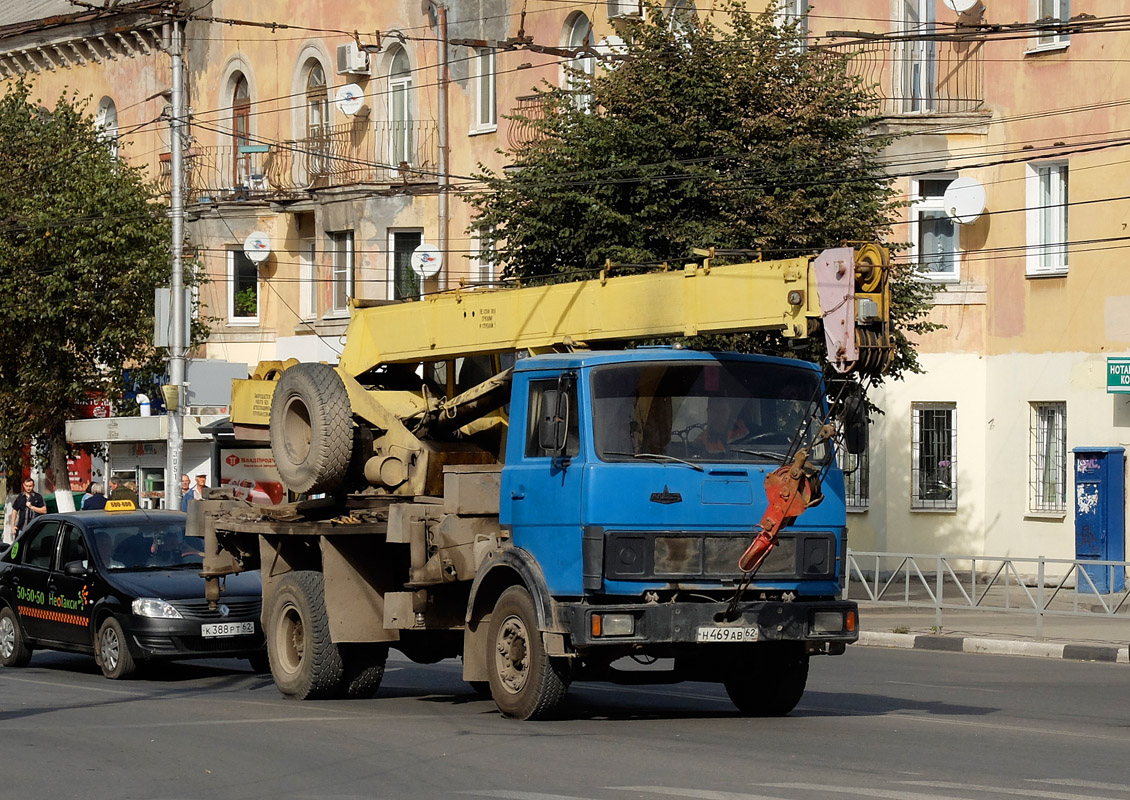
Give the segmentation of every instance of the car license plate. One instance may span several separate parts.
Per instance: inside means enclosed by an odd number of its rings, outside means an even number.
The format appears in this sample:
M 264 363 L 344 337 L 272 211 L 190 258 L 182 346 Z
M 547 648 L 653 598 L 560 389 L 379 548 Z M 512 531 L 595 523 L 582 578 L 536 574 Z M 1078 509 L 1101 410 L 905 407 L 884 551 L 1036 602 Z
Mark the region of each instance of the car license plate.
M 255 630 L 255 626 L 254 622 L 249 621 L 247 622 L 232 622 L 203 624 L 201 627 L 201 635 L 205 638 L 210 638 L 227 637 L 250 634 L 254 634 Z
M 753 642 L 758 640 L 759 629 L 755 627 L 702 626 L 697 628 L 697 642 Z

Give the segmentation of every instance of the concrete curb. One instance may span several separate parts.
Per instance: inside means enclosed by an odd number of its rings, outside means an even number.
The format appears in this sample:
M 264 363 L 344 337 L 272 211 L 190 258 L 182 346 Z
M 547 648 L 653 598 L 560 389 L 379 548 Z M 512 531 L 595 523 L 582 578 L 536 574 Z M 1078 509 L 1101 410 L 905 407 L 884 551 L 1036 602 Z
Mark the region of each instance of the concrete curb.
M 864 646 L 941 651 L 1052 658 L 1113 663 L 1130 663 L 1130 646 L 1070 644 L 938 635 L 923 635 L 877 632 L 860 632 L 858 644 Z

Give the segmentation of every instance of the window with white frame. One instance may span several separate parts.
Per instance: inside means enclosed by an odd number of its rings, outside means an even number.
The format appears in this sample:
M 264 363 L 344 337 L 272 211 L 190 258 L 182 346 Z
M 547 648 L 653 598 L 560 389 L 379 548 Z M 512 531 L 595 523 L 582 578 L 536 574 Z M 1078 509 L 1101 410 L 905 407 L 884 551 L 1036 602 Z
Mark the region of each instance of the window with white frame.
M 869 505 L 869 441 L 865 440 L 863 451 L 857 454 L 850 453 L 843 447 L 836 448 L 837 461 L 843 473 L 845 485 L 845 505 L 850 510 L 866 510 Z
M 412 267 L 411 260 L 413 252 L 422 243 L 423 235 L 419 230 L 398 230 L 389 232 L 390 246 L 390 271 L 393 281 L 393 299 L 418 298 L 422 291 L 421 280 Z
M 412 117 L 412 78 L 410 61 L 404 48 L 396 47 L 390 65 L 388 80 L 390 139 L 390 158 L 393 168 L 402 164 L 415 165 L 416 155 L 414 149 L 414 125 Z
M 935 509 L 948 510 L 957 508 L 956 425 L 956 403 L 914 403 L 912 409 L 912 453 L 911 508 L 916 509 Z
M 632 17 L 640 17 L 642 13 L 643 0 L 607 0 L 607 9 L 609 19 L 616 19 Z
M 912 183 L 911 230 L 913 260 L 923 268 L 923 277 L 929 280 L 950 282 L 957 281 L 960 277 L 959 251 L 960 241 L 958 224 L 950 218 L 944 206 L 943 197 L 953 177 L 938 176 L 915 179 Z
M 592 55 L 579 54 L 576 58 L 566 62 L 565 87 L 574 93 L 573 100 L 574 106 L 580 109 L 590 109 L 592 102 L 592 95 L 586 91 L 589 83 L 595 72 L 595 59 Z M 578 13 L 569 25 L 566 41 L 566 47 L 574 51 L 595 45 L 591 21 L 582 13 Z
M 469 279 L 473 287 L 487 287 L 493 285 L 493 265 L 488 256 L 490 252 L 490 244 L 486 242 L 484 250 L 484 242 L 481 235 L 477 233 L 470 238 L 470 250 L 468 262 Z
M 299 313 L 301 319 L 306 320 L 314 319 L 317 315 L 316 268 L 316 257 L 317 249 L 315 240 L 303 240 L 300 245 L 299 251 L 300 271 L 300 283 L 299 287 L 300 303 Z
M 1030 0 L 1034 20 L 1037 24 L 1044 23 L 1047 27 L 1041 27 L 1035 37 L 1033 50 L 1067 47 L 1070 36 L 1056 24 L 1067 22 L 1070 18 L 1070 0 Z
M 1027 271 L 1028 275 L 1061 274 L 1068 271 L 1068 166 L 1066 162 L 1041 162 L 1027 164 L 1026 197 L 1027 246 L 1026 251 Z
M 892 53 L 895 88 L 895 99 L 899 113 L 920 113 L 934 111 L 936 106 L 937 58 L 935 0 L 903 0 L 900 4 L 899 31 L 902 35 L 895 41 Z
M 474 58 L 476 95 L 474 132 L 485 132 L 497 130 L 497 103 L 496 52 L 494 48 L 487 47 L 476 49 Z
M 241 248 L 228 249 L 227 270 L 228 298 L 228 323 L 232 325 L 258 325 L 260 306 L 259 302 L 258 265 L 247 256 Z
M 104 97 L 99 103 L 94 122 L 98 132 L 98 140 L 106 143 L 113 158 L 116 159 L 118 155 L 119 129 L 118 122 L 118 113 L 114 101 L 108 97 Z
M 807 15 L 809 8 L 809 0 L 777 0 L 775 16 L 779 25 L 790 25 L 795 24 L 799 26 L 802 34 L 807 34 Z
M 329 314 L 336 315 L 347 313 L 349 299 L 355 296 L 354 275 L 354 231 L 346 231 L 328 232 L 331 260 L 331 292 Z
M 1033 513 L 1062 513 L 1066 511 L 1067 489 L 1067 457 L 1066 402 L 1031 402 L 1030 407 L 1029 508 Z

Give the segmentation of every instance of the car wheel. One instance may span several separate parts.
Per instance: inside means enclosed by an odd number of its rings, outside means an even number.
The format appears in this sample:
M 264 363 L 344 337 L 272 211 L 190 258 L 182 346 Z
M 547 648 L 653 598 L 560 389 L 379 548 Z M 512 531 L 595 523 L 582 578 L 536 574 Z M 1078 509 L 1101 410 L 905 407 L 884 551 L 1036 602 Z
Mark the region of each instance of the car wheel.
M 799 702 L 805 691 L 809 667 L 809 658 L 800 643 L 767 643 L 754 645 L 749 649 L 747 658 L 739 659 L 722 680 L 728 695 L 739 711 L 748 716 L 767 717 L 785 716 L 792 711 Z
M 32 650 L 26 643 L 18 617 L 12 609 L 4 608 L 0 613 L 0 664 L 6 667 L 25 667 L 31 658 Z
M 294 571 L 281 578 L 273 591 L 269 616 L 268 651 L 271 670 L 276 685 L 285 696 L 301 700 L 337 698 L 344 687 L 345 669 L 339 648 L 331 641 L 327 614 L 324 602 L 322 574 L 314 571 Z
M 367 699 L 373 697 L 378 690 L 383 679 L 388 652 L 388 647 L 383 645 L 354 644 L 340 646 L 344 669 L 342 696 L 349 699 Z
M 127 639 L 120 623 L 114 617 L 109 617 L 102 624 L 98 633 L 96 650 L 98 663 L 105 677 L 114 680 L 130 678 L 137 670 L 137 665 L 129 650 Z
M 521 586 L 514 586 L 505 590 L 494 607 L 488 632 L 488 660 L 490 689 L 496 704 L 504 716 L 521 720 L 544 718 L 553 712 L 564 698 L 568 687 L 568 671 L 564 659 L 551 657 L 546 653 L 538 627 L 535 609 L 529 592 Z

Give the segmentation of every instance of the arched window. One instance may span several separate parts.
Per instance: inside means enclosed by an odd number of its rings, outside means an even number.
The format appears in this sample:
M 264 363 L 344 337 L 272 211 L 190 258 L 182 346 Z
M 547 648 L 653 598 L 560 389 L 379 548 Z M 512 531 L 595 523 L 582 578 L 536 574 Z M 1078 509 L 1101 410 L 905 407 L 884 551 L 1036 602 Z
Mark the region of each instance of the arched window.
M 232 93 L 232 139 L 234 172 L 233 177 L 235 186 L 247 186 L 251 175 L 250 153 L 241 150 L 250 144 L 250 94 L 248 82 L 244 75 L 238 73 L 234 78 L 234 85 Z
M 579 55 L 567 63 L 566 88 L 574 93 L 574 106 L 585 110 L 592 105 L 592 95 L 585 91 L 588 87 L 588 81 L 595 73 L 595 58 L 591 55 Z M 578 14 L 573 20 L 568 31 L 566 45 L 568 49 L 575 50 L 594 46 L 592 23 L 585 14 Z
M 95 116 L 95 124 L 99 131 L 99 139 L 107 144 L 113 158 L 117 159 L 118 145 L 118 118 L 116 106 L 113 100 L 105 96 L 99 103 Z
M 318 60 L 311 60 L 309 64 L 306 85 L 306 122 L 307 150 L 310 178 L 315 180 L 327 174 L 329 165 L 326 155 L 330 152 L 329 139 L 329 106 L 327 84 L 324 69 Z
M 393 168 L 405 163 L 410 165 L 415 161 L 414 144 L 414 127 L 412 117 L 411 88 L 411 67 L 406 51 L 398 46 L 391 61 L 388 78 L 389 84 L 390 160 Z
M 697 17 L 697 10 L 693 0 L 674 0 L 669 5 L 668 12 L 669 24 L 672 31 L 681 36 L 693 26 Z

